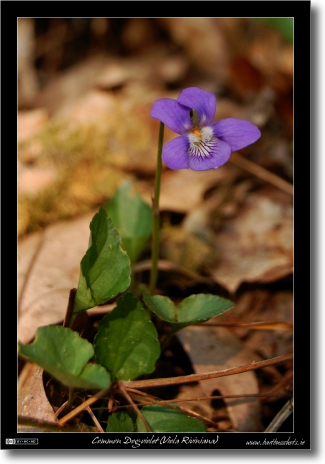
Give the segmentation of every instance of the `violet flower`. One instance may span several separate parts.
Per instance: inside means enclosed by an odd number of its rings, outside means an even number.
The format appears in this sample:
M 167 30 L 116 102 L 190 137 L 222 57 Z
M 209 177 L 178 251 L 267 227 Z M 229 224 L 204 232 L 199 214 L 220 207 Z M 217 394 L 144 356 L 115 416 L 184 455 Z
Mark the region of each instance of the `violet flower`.
M 253 143 L 260 138 L 262 132 L 253 124 L 244 120 L 233 118 L 227 118 L 213 123 L 216 110 L 216 98 L 214 94 L 196 87 L 190 87 L 182 91 L 177 100 L 166 98 L 157 100 L 153 105 L 151 112 L 152 117 L 159 120 L 172 130 L 180 135 L 163 146 L 162 159 L 168 167 L 175 170 L 189 168 L 193 170 L 201 170 L 216 169 L 227 162 L 232 152 L 243 148 Z

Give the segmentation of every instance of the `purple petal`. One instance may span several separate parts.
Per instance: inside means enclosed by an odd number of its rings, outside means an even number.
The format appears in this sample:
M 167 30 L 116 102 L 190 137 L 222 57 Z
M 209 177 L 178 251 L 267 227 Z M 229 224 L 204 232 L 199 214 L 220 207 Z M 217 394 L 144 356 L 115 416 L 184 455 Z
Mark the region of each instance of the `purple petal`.
M 189 155 L 189 167 L 194 170 L 204 170 L 215 169 L 221 166 L 227 162 L 229 158 L 231 153 L 231 149 L 229 145 L 221 140 L 217 140 L 215 144 L 211 147 L 209 156 L 204 157 L 204 156 Z
M 235 151 L 243 148 L 253 143 L 259 139 L 261 135 L 260 130 L 253 124 L 247 121 L 239 119 L 233 118 L 228 118 L 219 121 L 211 125 L 213 129 L 214 136 L 226 142 L 230 146 L 232 151 Z
M 216 99 L 215 95 L 207 91 L 195 87 L 191 87 L 182 91 L 177 100 L 177 101 L 186 106 L 192 109 L 195 109 L 198 114 L 200 118 L 199 124 L 204 125 L 210 125 L 214 118 L 216 111 Z
M 190 117 L 190 108 L 185 107 L 179 103 L 175 100 L 167 98 L 156 100 L 153 105 L 150 113 L 152 117 L 157 119 L 164 123 L 168 128 L 175 132 L 179 134 L 183 134 L 193 126 Z
M 171 169 L 177 170 L 180 169 L 185 169 L 189 167 L 188 151 L 189 143 L 188 139 L 185 135 L 180 137 L 177 137 L 164 145 L 162 154 L 162 158 L 165 164 Z

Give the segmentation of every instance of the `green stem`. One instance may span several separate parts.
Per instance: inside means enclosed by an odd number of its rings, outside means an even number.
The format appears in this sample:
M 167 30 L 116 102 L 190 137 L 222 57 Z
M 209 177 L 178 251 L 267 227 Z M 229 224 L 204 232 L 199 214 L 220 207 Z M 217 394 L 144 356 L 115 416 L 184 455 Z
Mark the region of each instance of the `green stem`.
M 160 186 L 161 182 L 162 164 L 162 158 L 161 158 L 163 142 L 164 132 L 164 125 L 161 121 L 160 124 L 158 146 L 157 167 L 156 171 L 155 186 L 153 204 L 153 213 L 152 218 L 153 222 L 152 243 L 152 262 L 150 280 L 149 287 L 149 291 L 152 295 L 155 290 L 157 281 L 160 238 L 159 236 L 160 228 L 159 204 Z
M 161 342 L 161 348 L 160 346 L 161 352 L 162 353 L 167 348 L 171 340 L 176 333 L 181 330 L 181 327 L 175 328 L 172 327 L 170 331 Z

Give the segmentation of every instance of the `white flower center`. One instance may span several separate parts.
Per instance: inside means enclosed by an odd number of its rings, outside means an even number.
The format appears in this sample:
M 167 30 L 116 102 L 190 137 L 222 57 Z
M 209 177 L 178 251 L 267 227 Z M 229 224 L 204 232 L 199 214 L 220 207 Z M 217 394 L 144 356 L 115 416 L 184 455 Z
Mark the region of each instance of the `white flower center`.
M 210 126 L 202 127 L 196 126 L 189 131 L 187 135 L 190 143 L 189 150 L 188 150 L 190 155 L 201 157 L 206 157 L 210 156 L 211 150 L 215 144 L 217 139 L 213 137 L 213 130 Z
M 201 135 L 203 143 L 204 142 L 210 142 L 213 136 L 213 131 L 211 127 L 207 126 L 208 127 L 203 127 L 201 131 Z

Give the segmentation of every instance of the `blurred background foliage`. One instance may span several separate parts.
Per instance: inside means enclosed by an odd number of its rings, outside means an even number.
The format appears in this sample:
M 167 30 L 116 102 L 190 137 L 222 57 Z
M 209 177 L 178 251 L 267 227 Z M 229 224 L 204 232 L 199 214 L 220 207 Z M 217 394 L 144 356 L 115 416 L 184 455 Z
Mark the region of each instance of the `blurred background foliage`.
M 292 89 L 293 62 L 292 47 L 292 18 L 22 18 L 18 19 L 18 121 L 19 237 L 56 220 L 85 212 L 109 199 L 123 179 L 147 181 L 151 182 L 155 167 L 157 124 L 150 117 L 150 109 L 154 100 L 165 96 L 175 98 L 182 89 L 189 86 L 199 86 L 217 94 L 218 104 L 216 118 L 235 117 L 250 120 L 263 130 L 262 140 L 243 152 L 247 157 L 288 180 L 292 181 Z M 174 135 L 166 130 L 166 141 Z
M 267 24 L 276 29 L 282 34 L 284 38 L 293 43 L 294 31 L 294 29 L 293 18 L 283 18 L 277 17 L 279 18 L 261 18 L 261 21 L 265 22 Z

